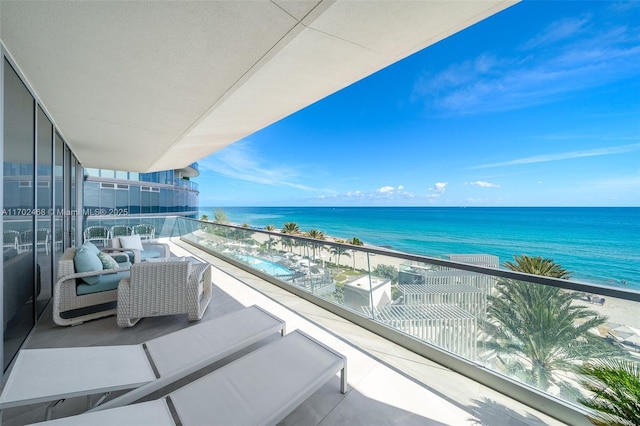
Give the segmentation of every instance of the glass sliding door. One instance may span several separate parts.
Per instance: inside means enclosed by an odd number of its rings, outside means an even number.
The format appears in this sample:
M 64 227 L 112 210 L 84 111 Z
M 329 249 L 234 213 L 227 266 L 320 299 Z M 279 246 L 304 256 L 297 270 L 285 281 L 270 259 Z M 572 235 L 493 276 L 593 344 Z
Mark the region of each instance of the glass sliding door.
M 37 107 L 37 118 L 36 179 L 37 183 L 36 192 L 36 210 L 35 214 L 36 226 L 32 242 L 36 255 L 39 277 L 36 277 L 37 307 L 37 315 L 41 314 L 52 295 L 53 260 L 52 243 L 54 236 L 52 223 L 53 203 L 53 167 L 52 163 L 53 145 L 53 128 L 52 124 L 42 109 Z
M 54 153 L 53 184 L 54 188 L 53 195 L 53 210 L 52 214 L 53 220 L 53 228 L 51 234 L 51 247 L 53 255 L 53 272 L 54 282 L 57 275 L 57 262 L 64 250 L 65 245 L 64 240 L 65 229 L 64 228 L 64 218 L 65 214 L 64 207 L 64 197 L 65 147 L 62 139 L 58 132 L 55 132 L 54 149 Z
M 35 101 L 7 60 L 3 64 L 4 87 L 3 176 L 3 319 L 3 371 L 6 369 L 34 324 L 34 304 L 36 276 L 34 265 L 34 233 L 35 229 L 34 176 Z
M 75 240 L 76 221 L 81 212 L 77 212 L 76 175 L 76 170 L 78 166 L 77 160 L 71 151 L 61 138 L 56 132 L 56 138 L 62 142 L 64 150 L 63 167 L 63 183 L 62 200 L 63 212 L 61 218 L 63 225 L 63 240 L 61 252 L 64 252 L 65 249 L 76 245 Z

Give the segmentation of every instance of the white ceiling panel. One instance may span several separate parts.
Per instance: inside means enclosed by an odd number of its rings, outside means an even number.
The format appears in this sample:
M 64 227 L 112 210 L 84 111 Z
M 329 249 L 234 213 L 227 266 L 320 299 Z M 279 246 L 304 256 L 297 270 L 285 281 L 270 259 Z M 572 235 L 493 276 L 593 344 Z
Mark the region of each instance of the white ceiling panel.
M 4 1 L 0 10 L 0 36 L 5 47 L 54 120 L 79 160 L 87 167 L 143 171 L 182 168 L 406 56 L 507 7 L 515 1 L 316 1 L 93 1 Z

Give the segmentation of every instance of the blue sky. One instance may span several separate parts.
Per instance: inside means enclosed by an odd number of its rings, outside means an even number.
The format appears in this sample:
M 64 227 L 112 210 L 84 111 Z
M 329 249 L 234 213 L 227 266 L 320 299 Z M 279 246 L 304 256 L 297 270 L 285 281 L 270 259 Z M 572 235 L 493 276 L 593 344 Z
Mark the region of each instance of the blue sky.
M 525 1 L 405 59 L 199 161 L 200 206 L 230 207 L 235 206 L 640 206 L 640 2 Z

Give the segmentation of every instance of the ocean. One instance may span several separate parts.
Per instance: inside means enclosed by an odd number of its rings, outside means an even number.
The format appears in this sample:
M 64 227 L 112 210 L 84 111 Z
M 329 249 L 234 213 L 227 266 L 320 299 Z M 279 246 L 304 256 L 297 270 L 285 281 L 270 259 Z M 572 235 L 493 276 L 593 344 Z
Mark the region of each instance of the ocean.
M 498 256 L 501 264 L 519 254 L 551 258 L 572 273 L 572 279 L 590 283 L 627 288 L 640 291 L 640 208 L 524 207 L 507 208 L 503 207 L 465 208 L 446 207 L 223 207 L 230 223 L 262 227 L 271 224 L 280 229 L 285 222 L 296 222 L 302 231 L 317 229 L 334 237 L 346 239 L 357 237 L 366 244 L 389 247 L 395 250 L 432 257 L 443 258 L 449 254 L 490 254 Z M 212 220 L 216 207 L 200 208 L 200 215 L 205 214 Z

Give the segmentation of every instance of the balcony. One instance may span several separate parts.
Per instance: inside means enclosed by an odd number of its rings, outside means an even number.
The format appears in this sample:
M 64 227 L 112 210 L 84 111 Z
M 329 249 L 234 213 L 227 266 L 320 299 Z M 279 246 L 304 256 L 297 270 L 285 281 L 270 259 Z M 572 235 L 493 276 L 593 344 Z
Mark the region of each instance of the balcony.
M 214 296 L 203 322 L 248 305 L 257 304 L 286 321 L 288 330 L 300 329 L 347 356 L 349 364 L 348 394 L 340 394 L 337 376 L 290 414 L 283 424 L 345 424 L 360 423 L 383 424 L 564 424 L 532 407 L 542 400 L 565 409 L 563 421 L 574 424 L 587 424 L 581 410 L 532 389 L 526 391 L 543 399 L 531 398 L 531 407 L 492 389 L 500 386 L 489 380 L 490 387 L 481 384 L 475 377 L 495 373 L 484 371 L 497 368 L 477 344 L 477 320 L 486 310 L 486 294 L 495 284 L 494 277 L 511 273 L 491 270 L 491 258 L 482 258 L 483 266 L 463 265 L 445 261 L 354 247 L 349 255 L 337 259 L 338 250 L 329 249 L 342 246 L 325 242 L 314 247 L 311 240 L 250 229 L 224 226 L 179 218 L 162 227 L 161 237 L 169 243 L 175 256 L 194 256 L 213 264 Z M 58 327 L 53 324 L 50 310 L 45 312 L 24 348 L 135 344 L 190 325 L 184 316 L 147 318 L 131 329 L 119 329 L 113 317 L 92 321 L 77 327 Z M 8 426 L 43 420 L 45 406 L 40 405 L 6 410 L 2 416 Z M 372 274 L 373 265 L 387 264 L 395 259 L 403 281 L 401 294 L 391 290 L 387 281 Z M 613 314 L 608 306 L 633 301 L 613 300 L 614 291 L 600 288 L 599 295 L 607 295 L 608 304 L 600 304 L 600 296 L 582 302 L 600 313 Z M 54 418 L 83 412 L 85 399 L 67 401 L 54 408 Z M 606 332 L 620 347 L 627 344 L 611 324 Z M 456 333 L 433 333 L 434 323 L 455 327 Z M 479 371 L 463 374 L 444 366 L 447 362 L 460 372 L 459 363 Z M 298 239 L 298 246 L 280 243 L 276 249 L 275 240 Z M 567 289 L 582 285 L 566 282 Z M 450 289 L 452 277 L 455 281 L 456 290 Z M 356 271 L 368 271 L 362 278 Z M 522 401 L 522 396 L 507 392 Z M 419 325 L 432 320 L 431 326 Z M 635 348 L 626 346 L 631 355 Z M 516 387 L 528 387 L 520 382 Z

